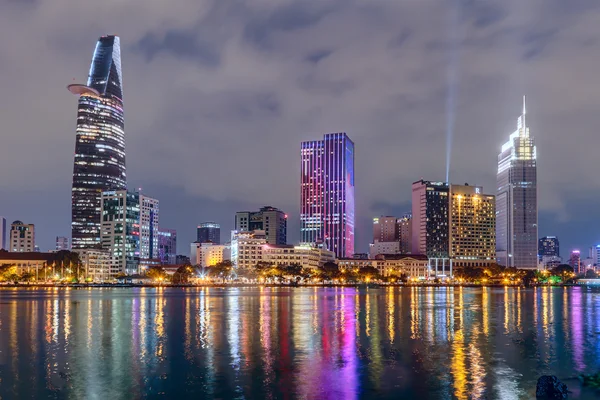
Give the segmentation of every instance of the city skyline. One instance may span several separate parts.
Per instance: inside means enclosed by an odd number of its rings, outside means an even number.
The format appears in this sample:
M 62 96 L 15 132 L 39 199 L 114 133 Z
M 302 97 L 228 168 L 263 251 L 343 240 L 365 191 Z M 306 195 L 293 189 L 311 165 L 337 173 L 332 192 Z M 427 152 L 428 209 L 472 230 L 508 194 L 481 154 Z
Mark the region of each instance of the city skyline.
M 178 229 L 181 254 L 194 236 L 196 223 L 214 219 L 226 233 L 232 228 L 231 216 L 236 211 L 271 204 L 290 213 L 289 242 L 299 241 L 297 180 L 299 167 L 295 158 L 298 142 L 344 129 L 357 145 L 357 251 L 366 252 L 373 216 L 400 215 L 410 208 L 410 183 L 421 177 L 443 181 L 445 172 L 445 108 L 447 84 L 442 62 L 449 46 L 443 39 L 443 23 L 429 35 L 418 27 L 445 18 L 445 7 L 436 14 L 426 5 L 412 5 L 401 11 L 397 6 L 374 6 L 370 17 L 351 6 L 339 5 L 332 11 L 310 2 L 301 5 L 277 7 L 260 20 L 260 10 L 250 7 L 247 21 L 240 21 L 245 32 L 232 34 L 246 44 L 244 53 L 230 38 L 219 37 L 216 28 L 206 23 L 200 33 L 189 20 L 166 26 L 164 33 L 152 26 L 162 13 L 148 10 L 147 26 L 125 25 L 132 17 L 123 10 L 123 18 L 90 30 L 87 17 L 93 12 L 68 11 L 55 24 L 73 20 L 81 21 L 70 30 L 50 33 L 55 40 L 40 41 L 45 5 L 10 4 L 3 11 L 9 28 L 11 16 L 27 14 L 20 22 L 31 30 L 21 47 L 45 56 L 44 72 L 18 49 L 7 48 L 7 60 L 20 68 L 2 74 L 21 84 L 18 91 L 10 81 L 2 80 L 12 97 L 2 115 L 7 132 L 13 132 L 2 149 L 2 213 L 8 221 L 21 220 L 36 224 L 36 235 L 42 249 L 53 248 L 55 236 L 68 236 L 70 184 L 68 177 L 72 170 L 74 103 L 62 87 L 89 67 L 90 43 L 106 32 L 121 33 L 127 95 L 128 180 L 160 199 L 163 225 Z M 586 248 L 600 240 L 585 221 L 598 216 L 591 204 L 598 178 L 586 161 L 594 158 L 582 145 L 597 125 L 589 110 L 599 101 L 582 82 L 590 77 L 586 61 L 576 63 L 578 82 L 564 75 L 565 64 L 554 61 L 569 59 L 574 44 L 564 45 L 571 38 L 586 38 L 586 21 L 599 10 L 580 4 L 563 11 L 544 7 L 544 25 L 535 29 L 517 19 L 517 15 L 535 16 L 512 3 L 465 10 L 461 26 L 477 41 L 460 44 L 459 85 L 450 169 L 450 182 L 475 182 L 486 188 L 494 188 L 496 155 L 514 120 L 515 104 L 523 93 L 528 94 L 529 123 L 536 135 L 539 158 L 540 236 L 557 235 L 567 255 L 571 248 Z M 329 38 L 318 47 L 306 43 L 331 23 L 345 31 L 351 27 L 366 41 Z M 231 71 L 228 48 L 247 62 L 265 67 Z M 272 155 L 275 168 L 267 171 L 253 159 L 260 150 Z M 368 54 L 341 76 L 333 66 L 345 60 L 358 60 L 354 54 Z M 189 175 L 199 160 L 215 167 L 213 174 Z M 578 94 L 572 103 L 552 95 L 567 85 Z M 232 21 L 210 8 L 199 20 L 214 18 L 219 24 Z M 46 153 L 21 157 L 35 140 Z M 559 167 L 558 159 L 577 154 L 568 165 Z M 285 29 L 302 15 L 306 18 L 297 28 Z M 38 118 L 21 118 L 25 106 Z M 481 63 L 492 53 L 497 66 Z M 375 75 L 361 74 L 368 66 L 377 70 Z M 290 56 L 289 64 L 282 64 L 279 55 Z M 514 36 L 498 33 L 510 26 Z M 228 154 L 219 161 L 209 153 Z M 368 18 L 376 18 L 380 24 L 364 23 Z M 577 46 L 595 46 L 582 39 Z M 592 51 L 577 54 L 583 61 Z M 404 81 L 419 77 L 414 86 Z M 8 169 L 20 171 L 19 180 Z M 394 26 L 383 15 L 395 18 Z M 558 14 L 568 19 L 558 23 Z M 405 64 L 411 58 L 417 65 Z M 484 75 L 474 73 L 473 65 Z

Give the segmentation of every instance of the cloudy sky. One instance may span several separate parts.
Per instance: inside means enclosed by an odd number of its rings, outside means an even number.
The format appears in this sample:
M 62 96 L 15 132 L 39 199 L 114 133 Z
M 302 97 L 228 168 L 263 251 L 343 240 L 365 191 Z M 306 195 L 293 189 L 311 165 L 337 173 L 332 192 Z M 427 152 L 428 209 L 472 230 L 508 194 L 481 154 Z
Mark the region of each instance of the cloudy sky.
M 597 81 L 600 59 L 600 3 L 596 0 L 296 0 L 122 0 L 86 1 L 0 0 L 0 215 L 36 224 L 37 241 L 43 251 L 54 246 L 55 235 L 70 235 L 70 195 L 77 101 L 65 88 L 68 83 L 85 81 L 97 37 L 104 34 L 121 35 L 127 146 L 128 183 L 161 200 L 161 226 L 179 231 L 179 252 L 187 254 L 197 223 L 209 220 L 220 222 L 225 233 L 232 228 L 234 211 L 268 205 L 279 207 L 290 215 L 288 238 L 293 242 L 299 239 L 299 142 L 320 138 L 323 133 L 345 131 L 356 143 L 357 249 L 365 252 L 371 234 L 370 219 L 380 214 L 397 215 L 410 209 L 411 182 L 419 179 L 444 180 L 446 171 L 447 127 L 452 125 L 450 181 L 482 185 L 494 194 L 497 153 L 515 127 L 523 93 L 528 97 L 528 120 L 538 148 L 539 234 L 560 236 L 563 257 L 574 247 L 583 248 L 600 242 L 599 219 L 600 175 L 597 171 L 600 92 Z

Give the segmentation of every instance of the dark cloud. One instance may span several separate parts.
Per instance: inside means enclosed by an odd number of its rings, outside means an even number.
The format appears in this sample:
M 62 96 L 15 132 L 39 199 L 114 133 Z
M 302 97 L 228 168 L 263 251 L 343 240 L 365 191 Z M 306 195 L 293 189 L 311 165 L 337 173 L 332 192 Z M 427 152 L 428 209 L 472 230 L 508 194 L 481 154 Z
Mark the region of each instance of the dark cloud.
M 419 178 L 443 180 L 446 170 L 446 99 L 450 83 L 456 85 L 450 173 L 452 181 L 483 185 L 486 191 L 494 192 L 498 149 L 515 128 L 522 94 L 528 94 L 528 120 L 537 143 L 539 161 L 540 235 L 559 235 L 565 252 L 571 247 L 586 247 L 600 240 L 591 221 L 599 218 L 594 199 L 600 194 L 595 146 L 600 96 L 595 84 L 600 56 L 600 33 L 597 28 L 600 5 L 592 0 L 387 1 L 337 0 L 179 0 L 176 7 L 157 0 L 101 3 L 63 1 L 0 1 L 0 215 L 37 223 L 40 246 L 50 248 L 55 236 L 69 234 L 70 190 L 75 134 L 76 100 L 64 88 L 70 81 L 85 81 L 96 38 L 102 34 L 117 33 L 122 39 L 129 186 L 138 187 L 161 200 L 161 225 L 179 230 L 180 252 L 187 252 L 197 223 L 212 219 L 231 229 L 234 211 L 270 204 L 290 213 L 289 239 L 298 241 L 299 167 L 299 141 L 319 138 L 325 132 L 346 131 L 356 144 L 357 249 L 366 250 L 373 215 L 399 214 L 410 209 L 411 183 Z M 449 65 L 456 66 L 454 81 L 449 79 Z

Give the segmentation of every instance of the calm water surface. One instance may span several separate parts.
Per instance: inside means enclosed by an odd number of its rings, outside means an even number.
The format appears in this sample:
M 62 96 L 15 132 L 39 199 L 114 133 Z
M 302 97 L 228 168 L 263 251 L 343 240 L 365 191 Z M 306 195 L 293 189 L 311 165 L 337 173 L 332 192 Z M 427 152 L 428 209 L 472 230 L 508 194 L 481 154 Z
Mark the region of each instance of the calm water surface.
M 139 398 L 302 399 L 534 399 L 536 379 L 543 374 L 557 374 L 561 379 L 600 370 L 600 292 L 581 288 L 393 288 L 371 289 L 333 288 L 61 289 L 0 289 L 0 399 L 135 399 Z M 596 398 L 596 393 L 576 391 L 576 398 Z

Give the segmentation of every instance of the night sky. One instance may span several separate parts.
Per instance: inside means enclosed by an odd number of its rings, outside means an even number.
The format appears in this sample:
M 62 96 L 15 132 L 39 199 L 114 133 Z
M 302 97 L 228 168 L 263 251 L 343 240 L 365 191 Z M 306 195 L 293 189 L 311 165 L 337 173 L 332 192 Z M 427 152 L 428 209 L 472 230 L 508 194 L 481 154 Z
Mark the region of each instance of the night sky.
M 222 224 L 222 239 L 232 230 L 235 211 L 273 205 L 289 213 L 288 241 L 299 240 L 299 142 L 318 139 L 326 132 L 346 131 L 356 145 L 357 251 L 366 251 L 371 237 L 371 218 L 382 214 L 397 215 L 410 210 L 411 183 L 417 179 L 444 180 L 446 172 L 447 130 L 452 132 L 450 182 L 483 185 L 485 192 L 494 194 L 498 151 L 516 127 L 523 94 L 527 94 L 527 119 L 538 148 L 539 235 L 558 235 L 564 258 L 573 247 L 584 249 L 600 241 L 600 233 L 595 228 L 599 215 L 600 176 L 597 172 L 600 92 L 597 85 L 600 56 L 600 3 L 596 0 L 461 0 L 439 1 L 417 0 L 212 0 L 132 0 L 126 1 L 0 0 L 0 215 L 36 225 L 36 240 L 43 251 L 54 247 L 54 236 L 70 236 L 70 202 L 77 101 L 65 88 L 72 82 L 85 83 L 96 39 L 107 33 L 121 36 L 125 112 L 128 184 L 160 200 L 162 227 L 178 229 L 178 252 L 187 254 L 198 223 L 211 220 Z

